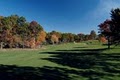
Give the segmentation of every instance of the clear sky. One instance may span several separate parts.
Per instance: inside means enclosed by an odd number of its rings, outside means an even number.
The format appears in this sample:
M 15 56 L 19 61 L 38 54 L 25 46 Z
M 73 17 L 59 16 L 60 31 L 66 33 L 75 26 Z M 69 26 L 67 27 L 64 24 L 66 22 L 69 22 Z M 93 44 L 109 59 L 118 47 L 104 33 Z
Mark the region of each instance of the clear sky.
M 29 22 L 33 20 L 37 21 L 38 23 L 42 25 L 45 30 L 46 31 L 48 32 L 54 30 L 62 32 L 80 33 L 84 33 L 86 34 L 90 33 L 91 30 L 96 30 L 96 32 L 98 32 L 98 28 L 97 26 L 102 22 L 108 18 L 110 18 L 110 12 L 112 8 L 115 8 L 120 7 L 120 0 L 0 0 L 0 15 L 5 16 L 9 16 L 13 14 L 16 14 L 20 16 L 24 16 Z

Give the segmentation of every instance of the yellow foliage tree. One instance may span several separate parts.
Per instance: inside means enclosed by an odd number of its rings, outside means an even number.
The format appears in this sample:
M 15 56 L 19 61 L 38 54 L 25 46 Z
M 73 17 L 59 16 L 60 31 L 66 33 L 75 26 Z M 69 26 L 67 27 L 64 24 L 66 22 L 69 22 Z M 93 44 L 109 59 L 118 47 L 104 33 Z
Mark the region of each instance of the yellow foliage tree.
M 58 37 L 54 34 L 52 35 L 51 36 L 51 40 L 53 44 L 56 43 L 60 42 L 59 41 Z
M 39 32 L 39 35 L 38 35 L 36 43 L 36 47 L 40 45 L 41 44 L 43 43 L 41 42 L 45 42 L 46 38 L 45 40 L 46 36 L 46 32 L 44 31 Z

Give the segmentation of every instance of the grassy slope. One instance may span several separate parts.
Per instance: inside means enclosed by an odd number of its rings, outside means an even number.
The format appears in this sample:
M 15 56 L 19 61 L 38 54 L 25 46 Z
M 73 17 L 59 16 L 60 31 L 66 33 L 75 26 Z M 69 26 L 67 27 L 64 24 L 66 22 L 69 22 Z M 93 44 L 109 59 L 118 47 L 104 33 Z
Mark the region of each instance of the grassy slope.
M 47 47 L 44 47 L 48 49 L 38 50 L 1 50 L 0 53 L 0 64 L 12 65 L 27 66 L 38 67 L 42 67 L 48 65 L 55 65 L 54 63 L 44 60 L 40 59 L 42 58 L 46 58 L 51 56 L 51 54 L 42 54 L 40 53 L 47 52 L 52 52 L 58 50 L 62 50 L 64 49 L 69 50 L 73 48 L 75 46 L 79 46 L 82 44 L 76 44 L 78 45 L 74 44 L 76 45 L 72 44 L 66 44 L 62 45 L 57 45 L 45 46 Z
M 8 74 L 9 74 L 9 71 L 12 71 L 12 76 L 16 76 L 20 75 L 24 73 L 26 73 L 30 75 L 28 75 L 21 77 L 19 77 L 23 80 L 23 78 L 25 78 L 31 80 L 35 80 L 33 77 L 38 77 L 37 79 L 42 78 L 39 80 L 50 80 L 48 79 L 57 80 L 57 79 L 64 80 L 87 80 L 104 80 L 108 79 L 115 80 L 119 80 L 120 78 L 120 64 L 120 51 L 119 47 L 110 50 L 106 50 L 107 47 L 96 44 L 93 42 L 89 44 L 83 43 L 78 43 L 74 44 L 72 43 L 68 44 L 56 45 L 46 46 L 45 48 L 47 49 L 39 50 L 1 50 L 0 53 L 0 61 L 1 67 L 0 65 L 0 70 L 4 69 L 5 70 L 4 72 Z M 32 73 L 32 78 L 28 78 L 28 76 L 31 75 Z M 24 70 L 20 74 L 19 70 Z M 18 70 L 19 71 L 15 71 L 14 68 Z M 10 80 L 17 80 L 14 78 Z M 110 53 L 108 54 L 102 54 L 104 53 Z M 6 78 L 9 78 L 7 74 Z M 29 70 L 31 73 L 29 74 Z M 0 76 L 1 78 L 1 74 L 0 72 Z M 50 74 L 51 72 L 51 76 L 49 76 Z M 12 66 L 15 65 L 17 66 Z M 17 74 L 15 73 L 18 72 Z M 7 70 L 6 68 L 7 66 Z

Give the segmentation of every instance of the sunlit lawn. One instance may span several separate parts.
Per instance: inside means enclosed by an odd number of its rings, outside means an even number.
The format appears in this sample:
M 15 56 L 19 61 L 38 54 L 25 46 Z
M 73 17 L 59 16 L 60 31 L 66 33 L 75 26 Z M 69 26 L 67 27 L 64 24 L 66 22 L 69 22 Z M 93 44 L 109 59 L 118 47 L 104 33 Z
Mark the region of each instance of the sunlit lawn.
M 89 43 L 91 44 L 85 43 L 69 43 L 67 44 L 55 45 L 43 46 L 43 48 L 41 49 L 30 50 L 30 49 L 7 49 L 0 50 L 0 80 L 44 80 L 120 80 L 120 47 L 116 47 L 112 49 L 108 50 L 107 51 L 107 46 L 102 46 L 101 44 Z

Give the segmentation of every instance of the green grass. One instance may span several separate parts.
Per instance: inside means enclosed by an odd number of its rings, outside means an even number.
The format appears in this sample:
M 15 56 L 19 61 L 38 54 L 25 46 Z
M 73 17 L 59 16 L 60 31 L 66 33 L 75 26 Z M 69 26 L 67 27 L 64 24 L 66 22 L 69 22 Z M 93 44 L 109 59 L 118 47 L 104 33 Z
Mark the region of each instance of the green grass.
M 99 42 L 95 41 L 91 42 L 74 43 L 71 43 L 58 45 L 54 45 L 44 46 L 43 49 L 37 49 L 33 50 L 27 49 L 16 49 L 0 50 L 0 76 L 1 80 L 10 80 L 119 80 L 120 78 L 120 47 L 116 47 L 109 50 L 107 50 L 107 46 L 102 46 Z

